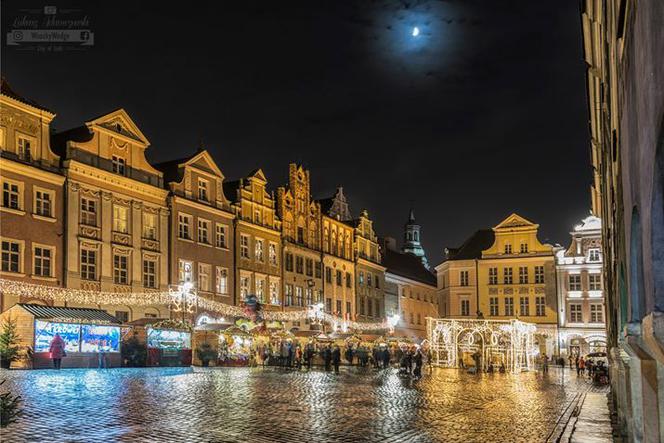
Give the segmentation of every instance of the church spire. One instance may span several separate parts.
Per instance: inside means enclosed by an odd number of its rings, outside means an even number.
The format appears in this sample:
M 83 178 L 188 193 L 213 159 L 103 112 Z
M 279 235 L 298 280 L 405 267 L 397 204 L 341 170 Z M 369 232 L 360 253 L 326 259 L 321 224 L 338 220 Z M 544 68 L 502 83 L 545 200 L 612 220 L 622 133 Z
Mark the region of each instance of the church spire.
M 421 238 L 420 234 L 421 228 L 415 219 L 413 206 L 412 205 L 409 214 L 408 220 L 404 227 L 404 240 L 402 250 L 402 252 L 414 255 L 420 258 L 424 266 L 428 269 L 429 267 L 425 252 L 421 244 Z

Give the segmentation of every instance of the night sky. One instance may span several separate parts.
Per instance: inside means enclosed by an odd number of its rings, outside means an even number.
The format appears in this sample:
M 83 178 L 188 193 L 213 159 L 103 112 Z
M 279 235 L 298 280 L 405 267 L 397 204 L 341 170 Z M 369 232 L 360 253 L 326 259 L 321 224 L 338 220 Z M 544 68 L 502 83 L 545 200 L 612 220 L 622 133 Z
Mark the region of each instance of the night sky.
M 379 234 L 400 237 L 412 201 L 423 232 L 423 242 L 431 263 L 439 264 L 444 247 L 458 246 L 476 229 L 494 226 L 513 211 L 541 225 L 540 240 L 568 244 L 568 231 L 589 212 L 590 158 L 578 1 L 310 1 L 247 1 L 169 4 L 126 2 L 37 3 L 8 1 L 2 3 L 3 30 L 26 8 L 54 4 L 78 8 L 89 17 L 96 45 L 84 51 L 40 53 L 7 47 L 3 31 L 2 72 L 17 92 L 58 112 L 54 125 L 60 131 L 122 106 L 150 140 L 149 159 L 161 161 L 188 155 L 203 141 L 228 179 L 236 179 L 261 166 L 274 188 L 286 182 L 289 161 L 301 162 L 311 170 L 314 197 L 323 199 L 342 184 L 355 216 L 365 207 L 375 221 Z M 414 26 L 421 32 L 413 38 Z

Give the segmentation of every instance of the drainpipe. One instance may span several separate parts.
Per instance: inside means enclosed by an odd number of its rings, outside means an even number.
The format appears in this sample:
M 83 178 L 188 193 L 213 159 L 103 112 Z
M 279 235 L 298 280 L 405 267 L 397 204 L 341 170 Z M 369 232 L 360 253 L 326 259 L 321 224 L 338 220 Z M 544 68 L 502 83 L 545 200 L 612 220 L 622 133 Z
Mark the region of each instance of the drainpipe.
M 479 266 L 478 268 L 479 260 L 475 259 L 476 270 L 475 281 L 476 303 L 477 311 L 476 309 L 476 314 L 479 319 L 481 315 L 481 314 L 479 302 L 480 299 L 479 294 Z

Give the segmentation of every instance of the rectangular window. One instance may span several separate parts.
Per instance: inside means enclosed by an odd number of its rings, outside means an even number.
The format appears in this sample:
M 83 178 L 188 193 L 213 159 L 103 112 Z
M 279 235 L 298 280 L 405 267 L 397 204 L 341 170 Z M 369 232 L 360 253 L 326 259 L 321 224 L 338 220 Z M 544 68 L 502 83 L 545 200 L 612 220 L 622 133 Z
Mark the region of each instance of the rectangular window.
M 347 288 L 351 288 L 352 286 L 352 278 L 351 274 L 347 272 L 346 275 L 346 286 Z
M 209 244 L 209 228 L 210 222 L 199 218 L 197 223 L 198 227 L 197 231 L 198 237 L 198 242 L 204 244 Z
M 535 266 L 535 283 L 538 284 L 543 284 L 545 280 L 544 275 L 544 266 Z
M 52 277 L 52 248 L 34 247 L 34 269 L 33 271 L 36 276 L 47 277 Z
M 17 153 L 19 157 L 24 160 L 31 160 L 31 140 L 25 137 L 17 135 Z
M 208 202 L 209 200 L 208 181 L 200 178 L 198 180 L 198 199 L 205 202 Z
M 215 233 L 215 243 L 216 247 L 221 248 L 225 248 L 227 247 L 226 238 L 226 226 L 218 224 L 216 224 Z
M 264 241 L 261 239 L 257 239 L 256 238 L 254 248 L 255 246 L 255 260 L 259 262 L 264 262 Z
M 590 321 L 593 323 L 603 323 L 603 308 L 602 304 L 591 304 L 590 307 L 590 311 L 591 317 Z
M 573 323 L 581 323 L 582 321 L 582 304 L 578 304 L 574 303 L 576 304 L 570 304 L 569 306 L 570 322 Z
M 241 258 L 247 259 L 251 258 L 249 256 L 249 237 L 246 235 L 241 235 L 240 238 L 240 254 Z
M 192 230 L 191 228 L 192 222 L 192 216 L 184 214 L 178 214 L 178 234 L 179 238 L 184 239 L 191 240 L 192 238 L 191 234 Z
M 129 312 L 127 311 L 115 311 L 114 317 L 118 319 L 121 323 L 127 323 L 129 320 Z
M 128 233 L 128 208 L 123 206 L 115 205 L 113 207 L 113 231 L 121 233 Z
M 417 324 L 420 325 L 421 323 L 421 314 L 419 313 L 417 313 Z
M 411 311 L 410 316 L 410 323 L 413 324 L 414 324 L 414 315 Z
M 514 299 L 511 297 L 506 297 L 505 300 L 505 316 L 510 316 L 510 317 L 514 316 Z
M 493 316 L 498 316 L 499 314 L 499 304 L 498 297 L 490 297 L 490 315 Z
M 157 236 L 157 218 L 156 214 L 151 213 L 143 212 L 143 238 L 152 240 L 156 240 Z
M 346 301 L 346 313 L 347 317 L 350 317 L 352 315 L 352 311 L 351 302 Z
M 240 294 L 243 299 L 249 294 L 249 290 L 250 278 L 247 276 L 241 276 L 240 279 Z
M 270 303 L 274 305 L 278 305 L 280 304 L 279 299 L 279 286 L 277 281 L 270 280 Z
M 492 285 L 497 285 L 498 283 L 498 269 L 495 267 L 491 267 L 493 268 L 489 268 L 489 284 Z
M 151 259 L 143 259 L 143 286 L 147 288 L 157 288 L 156 281 L 156 261 Z
M 469 280 L 469 271 L 460 271 L 460 286 L 468 286 Z
M 178 260 L 178 283 L 193 282 L 193 262 L 184 260 Z
M 277 259 L 278 254 L 277 253 L 277 246 L 276 244 L 271 242 L 269 245 L 269 261 L 270 265 L 275 266 L 279 265 L 278 264 Z
M 512 254 L 512 245 L 508 243 L 504 245 L 504 253 L 507 254 Z
M 285 289 L 285 305 L 290 307 L 293 303 L 293 285 L 289 284 L 286 284 Z
M 128 285 L 128 256 L 126 255 L 114 254 L 113 259 L 113 279 L 115 284 Z
M 528 268 L 526 267 L 519 267 L 519 284 L 528 284 Z
M 292 272 L 294 268 L 293 265 L 293 255 L 290 253 L 286 253 L 285 258 L 285 265 L 286 271 L 291 272 Z
M 97 251 L 88 249 L 81 249 L 81 255 L 80 259 L 81 265 L 81 278 L 84 280 L 96 280 L 97 278 L 96 269 L 97 271 Z
M 503 269 L 504 283 L 505 284 L 512 284 L 513 282 L 513 271 L 511 267 L 507 268 L 507 267 Z
M 332 307 L 332 299 L 330 298 L 326 298 L 326 312 L 331 313 Z
M 211 290 L 210 283 L 211 266 L 209 264 L 205 264 L 199 263 L 198 268 L 198 289 L 201 291 L 208 292 Z
M 597 262 L 601 261 L 600 250 L 598 249 L 591 249 L 588 251 L 589 253 L 588 261 L 591 262 Z
M 331 268 L 327 267 L 326 268 L 326 283 L 331 284 L 332 282 L 332 272 Z
M 21 249 L 20 244 L 16 242 L 6 241 L 2 241 L 2 272 L 14 272 L 16 273 L 20 272 L 20 261 Z
M 298 285 L 295 289 L 296 293 L 296 306 L 303 306 L 304 301 L 303 300 L 303 288 L 299 286 Z
M 302 257 L 300 256 L 296 256 L 295 258 L 296 268 L 296 272 L 300 274 L 303 274 L 304 272 L 304 267 L 303 265 L 304 261 Z
M 341 300 L 337 300 L 336 303 L 336 314 L 339 316 L 343 315 L 342 314 L 342 302 Z
M 359 280 L 359 285 L 363 285 L 364 283 L 364 272 L 360 270 L 358 278 Z
M 81 218 L 80 223 L 84 225 L 93 226 L 97 225 L 96 215 L 96 211 L 97 205 L 95 200 L 85 198 L 81 198 L 81 207 L 80 216 Z
M 255 294 L 259 302 L 264 303 L 265 301 L 265 279 L 256 277 L 255 282 Z
M 336 273 L 336 285 L 338 286 L 342 286 L 342 275 L 341 271 L 337 270 Z
M 18 184 L 5 181 L 3 183 L 3 207 L 19 210 L 22 206 L 20 196 L 20 187 Z
M 367 273 L 367 286 L 371 287 L 372 285 L 372 275 L 371 273 Z
M 365 301 L 364 297 L 360 297 L 359 302 L 359 312 L 361 316 L 365 315 Z M 367 307 L 369 313 L 370 312 L 371 312 L 372 307 L 370 302 Z M 371 315 L 370 313 L 369 316 Z
M 520 246 L 520 253 L 528 253 L 528 244 L 526 243 L 521 243 Z
M 375 288 L 378 289 L 380 288 L 379 279 L 378 274 L 375 279 Z
M 35 193 L 35 214 L 46 217 L 52 217 L 52 193 L 44 191 L 36 190 Z
M 545 311 L 545 297 L 541 296 L 537 296 L 536 299 L 536 316 L 545 316 L 546 312 Z
M 126 160 L 124 158 L 114 155 L 112 157 L 112 172 L 121 175 L 125 175 L 126 164 Z
M 315 265 L 315 278 L 321 278 L 322 268 L 322 263 L 320 262 L 316 262 Z
M 314 302 L 313 297 L 313 290 L 310 288 L 306 288 L 305 290 L 306 304 L 307 306 L 311 306 L 313 303 Z
M 529 316 L 529 298 L 527 297 L 520 297 L 520 315 L 523 316 Z
M 590 274 L 588 275 L 589 281 L 589 290 L 596 291 L 601 290 L 601 274 Z
M 306 275 L 311 277 L 312 275 L 313 277 L 313 260 L 309 258 L 307 258 L 306 261 Z
M 581 275 L 579 274 L 571 274 L 573 275 L 569 275 L 569 291 L 581 291 L 582 288 L 581 283 Z
M 220 294 L 228 294 L 228 269 L 217 266 L 216 269 L 216 292 Z
M 468 300 L 461 300 L 461 315 L 464 316 L 469 316 L 470 314 L 470 301 Z

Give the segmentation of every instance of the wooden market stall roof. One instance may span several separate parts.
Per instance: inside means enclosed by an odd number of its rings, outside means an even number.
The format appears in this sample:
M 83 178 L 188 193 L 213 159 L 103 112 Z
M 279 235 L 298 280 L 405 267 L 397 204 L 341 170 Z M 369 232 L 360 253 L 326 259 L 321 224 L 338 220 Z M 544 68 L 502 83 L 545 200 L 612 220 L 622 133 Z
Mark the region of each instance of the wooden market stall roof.
M 68 319 L 76 321 L 84 321 L 93 323 L 98 322 L 104 323 L 121 324 L 119 320 L 104 310 L 89 308 L 59 307 L 57 306 L 47 306 L 36 304 L 28 304 L 20 303 L 16 305 L 27 311 L 37 319 L 48 320 L 55 320 L 53 319 L 63 320 Z

